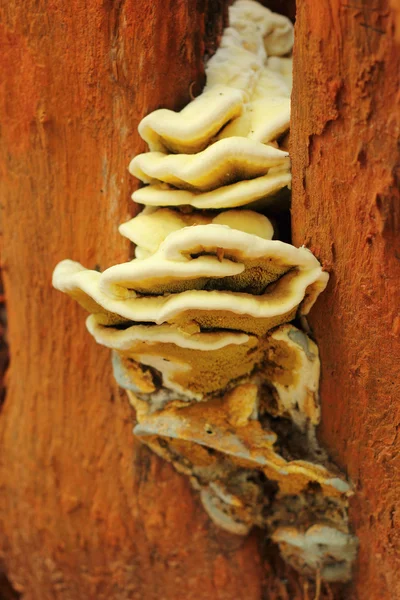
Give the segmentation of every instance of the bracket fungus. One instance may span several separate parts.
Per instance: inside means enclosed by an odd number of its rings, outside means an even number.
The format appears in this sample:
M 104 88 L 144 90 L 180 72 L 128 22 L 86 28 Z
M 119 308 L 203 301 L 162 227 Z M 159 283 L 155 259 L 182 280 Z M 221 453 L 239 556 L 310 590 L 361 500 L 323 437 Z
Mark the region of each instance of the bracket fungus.
M 290 115 L 292 23 L 251 0 L 238 0 L 230 8 L 230 25 L 224 32 L 219 48 L 206 67 L 207 82 L 203 93 L 178 113 L 163 108 L 145 116 L 138 130 L 151 151 L 134 157 L 129 171 L 147 185 L 134 192 L 133 200 L 146 206 L 141 214 L 120 226 L 120 233 L 136 244 L 135 259 L 98 273 L 70 260 L 62 261 L 53 272 L 53 286 L 76 299 L 90 314 L 85 325 L 97 342 L 112 349 L 114 372 L 136 412 L 135 436 L 189 477 L 211 519 L 222 528 L 242 536 L 253 526 L 263 527 L 292 567 L 311 577 L 319 576 L 328 581 L 348 580 L 358 541 L 350 534 L 346 508 L 352 488 L 319 446 L 315 435 L 320 416 L 318 389 L 320 364 L 317 344 L 291 321 L 307 314 L 327 284 L 328 276 L 315 256 L 305 247 L 297 248 L 278 238 L 270 219 L 260 211 L 285 210 L 280 193 L 291 186 L 290 162 L 286 146 Z
M 139 204 L 150 206 L 189 206 L 200 209 L 227 209 L 251 204 L 257 202 L 267 205 L 273 203 L 278 192 L 291 184 L 291 174 L 287 169 L 273 168 L 266 175 L 250 180 L 244 180 L 203 193 L 176 189 L 165 184 L 151 185 L 139 189 L 132 194 L 132 199 Z
M 132 160 L 129 166 L 129 172 L 145 183 L 167 183 L 179 188 L 203 192 L 210 191 L 237 181 L 252 179 L 263 175 L 271 168 L 289 166 L 288 153 L 281 150 L 244 137 L 235 136 L 218 140 L 200 153 L 191 155 L 181 154 L 166 154 L 159 152 L 149 152 L 138 155 Z
M 347 580 L 351 577 L 351 565 L 356 558 L 357 548 L 356 539 L 337 529 L 322 524 L 314 525 L 303 531 L 293 527 L 281 527 L 274 531 L 271 537 L 273 541 L 277 543 L 283 556 L 293 567 L 311 575 L 318 570 L 322 579 L 333 582 Z
M 264 239 L 272 239 L 274 231 L 271 221 L 265 216 L 256 212 L 247 210 L 228 210 L 221 213 L 198 211 L 192 211 L 188 213 L 184 213 L 168 208 L 155 209 L 147 206 L 139 215 L 119 227 L 119 232 L 135 244 L 135 258 L 144 258 L 154 254 L 169 234 L 189 226 L 198 225 L 204 225 L 212 223 L 220 225 L 225 225 L 234 229 L 252 234 Z

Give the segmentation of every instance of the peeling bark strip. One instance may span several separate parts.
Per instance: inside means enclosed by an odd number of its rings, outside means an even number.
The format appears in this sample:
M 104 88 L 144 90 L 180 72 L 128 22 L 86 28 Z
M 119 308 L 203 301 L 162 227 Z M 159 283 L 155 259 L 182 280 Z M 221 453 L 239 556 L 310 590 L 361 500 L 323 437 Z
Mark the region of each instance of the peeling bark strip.
M 394 35 L 399 2 L 340 2 L 318 3 L 306 0 L 299 3 L 296 25 L 292 127 L 293 188 L 292 219 L 294 243 L 307 245 L 327 266 L 331 276 L 329 285 L 310 320 L 320 347 L 322 370 L 322 416 L 321 439 L 339 464 L 346 467 L 357 489 L 351 514 L 360 542 L 358 577 L 351 598 L 389 600 L 400 597 L 399 470 L 400 385 L 399 378 L 400 350 L 400 306 L 399 293 L 400 271 L 400 151 L 400 50 Z

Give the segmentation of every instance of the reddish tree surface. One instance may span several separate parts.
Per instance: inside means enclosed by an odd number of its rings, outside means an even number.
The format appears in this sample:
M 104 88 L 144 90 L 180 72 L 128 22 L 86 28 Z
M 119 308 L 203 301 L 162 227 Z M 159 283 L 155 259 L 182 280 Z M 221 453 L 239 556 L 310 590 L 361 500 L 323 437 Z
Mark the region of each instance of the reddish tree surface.
M 244 539 L 221 531 L 210 522 L 185 478 L 136 442 L 131 434 L 134 414 L 112 377 L 108 350 L 97 346 L 84 329 L 84 311 L 50 286 L 54 265 L 66 256 L 101 269 L 128 258 L 131 249 L 116 230 L 135 210 L 129 199 L 134 183 L 125 169 L 131 157 L 145 148 L 136 131 L 141 116 L 160 106 L 178 109 L 189 100 L 191 84 L 200 91 L 203 80 L 203 57 L 213 52 L 226 19 L 226 2 L 209 0 L 138 0 L 112 1 L 12 0 L 1 7 L 2 78 L 0 82 L 1 133 L 2 263 L 8 314 L 8 338 L 11 358 L 6 399 L 0 413 L 0 569 L 7 574 L 10 586 L 0 574 L 0 596 L 14 598 L 10 584 L 26 600 L 267 600 L 312 600 L 312 586 L 284 566 L 259 531 Z M 349 473 L 357 488 L 352 515 L 361 542 L 360 561 L 355 586 L 322 588 L 321 598 L 384 600 L 396 598 L 396 487 L 393 455 L 399 421 L 395 375 L 400 321 L 395 293 L 400 253 L 396 248 L 396 184 L 399 70 L 393 30 L 395 7 L 376 0 L 377 9 L 362 11 L 334 0 L 324 4 L 303 0 L 298 8 L 293 105 L 294 242 L 310 246 L 332 272 L 330 287 L 316 308 L 311 321 L 321 349 L 323 364 L 321 437 L 339 464 Z
M 359 561 L 353 591 L 355 599 L 392 600 L 400 598 L 400 455 L 399 451 L 400 415 L 400 145 L 400 45 L 396 45 L 395 29 L 400 3 L 391 11 L 386 1 L 378 0 L 363 7 L 359 2 L 335 0 L 319 3 L 305 0 L 299 3 L 297 14 L 297 42 L 295 47 L 292 128 L 293 193 L 292 218 L 294 243 L 306 245 L 316 253 L 331 274 L 330 284 L 310 318 L 320 348 L 323 372 L 321 389 L 322 411 L 321 439 L 339 465 L 345 469 L 355 485 L 356 494 L 352 503 L 351 518 L 360 541 Z

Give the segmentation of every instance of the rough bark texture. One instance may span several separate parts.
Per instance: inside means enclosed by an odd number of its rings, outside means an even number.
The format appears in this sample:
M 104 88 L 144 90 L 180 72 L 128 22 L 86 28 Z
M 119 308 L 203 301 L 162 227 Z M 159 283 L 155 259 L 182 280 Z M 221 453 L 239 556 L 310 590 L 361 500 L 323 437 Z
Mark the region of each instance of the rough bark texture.
M 256 535 L 244 539 L 224 533 L 210 523 L 187 481 L 133 440 L 132 432 L 134 414 L 112 377 L 109 352 L 97 346 L 85 331 L 83 311 L 51 287 L 51 273 L 57 261 L 68 256 L 100 269 L 128 258 L 130 249 L 116 229 L 134 210 L 129 198 L 135 184 L 126 172 L 129 159 L 145 148 L 136 132 L 139 119 L 159 106 L 179 108 L 189 101 L 192 81 L 201 89 L 203 74 L 202 56 L 211 53 L 226 18 L 226 2 L 155 0 L 98 1 L 28 0 L 2 4 L 0 43 L 2 50 L 1 112 L 2 116 L 1 179 L 3 245 L 2 260 L 8 311 L 11 361 L 6 399 L 0 415 L 0 472 L 1 556 L 10 581 L 25 600 L 110 599 L 120 600 L 233 599 L 259 600 L 262 594 L 263 570 Z M 10 594 L 5 582 L 2 595 Z
M 4 400 L 5 394 L 5 390 L 4 379 L 8 364 L 9 358 L 7 343 L 7 322 L 4 290 L 2 278 L 1 265 L 1 258 L 0 260 L 0 411 Z
M 400 342 L 400 304 L 399 293 L 400 271 L 400 211 L 399 194 L 400 172 L 400 46 L 396 45 L 394 32 L 397 3 L 380 0 L 370 3 L 332 1 L 319 3 L 305 0 L 299 3 L 297 12 L 292 126 L 293 192 L 292 224 L 295 244 L 306 244 L 323 262 L 331 274 L 330 284 L 310 318 L 322 357 L 322 414 L 321 439 L 355 484 L 356 495 L 352 504 L 351 517 L 360 540 L 359 564 L 352 598 L 391 600 L 400 597 L 400 552 L 399 478 L 400 384 L 399 380 Z
M 160 106 L 180 108 L 203 83 L 202 57 L 212 52 L 226 18 L 227 2 L 211 0 L 83 0 L 12 1 L 1 8 L 0 45 L 2 49 L 1 114 L 2 265 L 7 299 L 11 359 L 6 400 L 0 414 L 0 559 L 14 588 L 27 600 L 181 600 L 312 600 L 313 588 L 281 564 L 273 547 L 266 546 L 260 533 L 244 539 L 222 532 L 210 523 L 187 481 L 133 440 L 131 433 L 134 416 L 123 394 L 113 382 L 108 351 L 97 346 L 85 331 L 83 310 L 51 287 L 51 273 L 58 260 L 69 257 L 102 269 L 128 257 L 130 250 L 116 228 L 135 210 L 128 198 L 135 182 L 127 175 L 128 160 L 145 147 L 135 132 L 141 116 Z M 359 487 L 353 515 L 362 541 L 358 600 L 395 598 L 395 494 L 392 453 L 396 438 L 394 362 L 399 324 L 395 314 L 395 245 L 394 167 L 396 163 L 395 62 L 388 8 L 367 13 L 372 30 L 360 25 L 360 14 L 333 1 L 325 6 L 305 0 L 300 3 L 297 33 L 293 133 L 300 155 L 294 154 L 294 209 L 296 242 L 311 245 L 334 272 L 330 288 L 313 321 L 324 361 L 322 438 Z M 324 589 L 321 598 L 350 598 L 349 591 Z M 0 577 L 0 598 L 17 597 Z M 292 11 L 293 1 L 281 6 Z
M 133 183 L 126 170 L 130 157 L 144 148 L 135 130 L 142 115 L 160 106 L 179 108 L 188 102 L 191 82 L 202 83 L 203 40 L 222 30 L 222 5 L 216 10 L 215 3 L 163 1 L 89 2 L 56 0 L 38 3 L 33 0 L 2 5 L 2 129 L 3 267 L 8 308 L 11 362 L 7 397 L 0 417 L 2 455 L 0 480 L 1 550 L 9 577 L 25 599 L 92 599 L 260 598 L 261 566 L 254 537 L 245 540 L 224 534 L 212 527 L 185 479 L 133 441 L 132 432 L 133 415 L 124 396 L 112 380 L 109 352 L 96 346 L 84 329 L 84 312 L 51 288 L 51 273 L 57 261 L 68 256 L 101 269 L 128 257 L 129 247 L 117 233 L 117 226 L 134 210 L 129 198 Z

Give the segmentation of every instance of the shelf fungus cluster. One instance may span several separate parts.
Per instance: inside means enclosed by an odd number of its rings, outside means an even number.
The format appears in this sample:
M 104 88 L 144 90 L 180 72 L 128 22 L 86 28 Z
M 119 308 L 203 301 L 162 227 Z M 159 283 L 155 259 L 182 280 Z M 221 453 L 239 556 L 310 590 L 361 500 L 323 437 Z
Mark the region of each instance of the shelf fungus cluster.
M 299 325 L 327 284 L 328 276 L 310 251 L 279 240 L 267 213 L 272 206 L 278 211 L 283 191 L 290 187 L 291 176 L 287 144 L 290 115 L 292 24 L 284 17 L 275 14 L 251 0 L 238 0 L 230 9 L 230 26 L 225 30 L 219 49 L 206 66 L 207 83 L 203 93 L 178 113 L 161 108 L 143 118 L 138 129 L 150 150 L 133 158 L 128 170 L 146 185 L 132 195 L 135 201 L 146 206 L 139 216 L 120 226 L 120 232 L 136 245 L 135 259 L 98 273 L 66 259 L 55 268 L 53 285 L 71 296 L 90 312 L 86 326 L 97 342 L 112 349 L 115 378 L 125 388 L 136 413 L 135 436 L 189 477 L 211 519 L 224 529 L 243 536 L 255 525 L 266 529 L 270 538 L 277 543 L 285 560 L 306 575 L 332 581 L 349 579 L 357 542 L 348 530 L 347 505 L 350 487 L 318 445 L 314 431 L 320 419 L 318 388 L 320 367 L 318 348 Z

